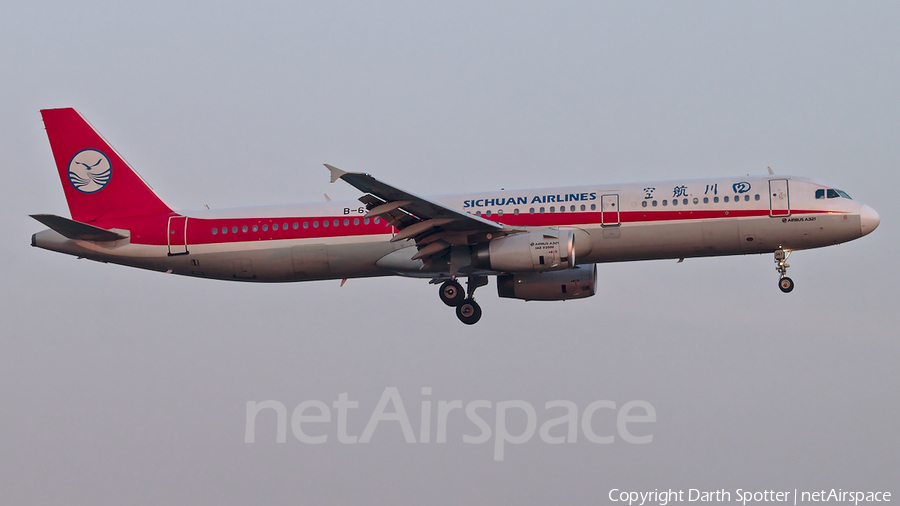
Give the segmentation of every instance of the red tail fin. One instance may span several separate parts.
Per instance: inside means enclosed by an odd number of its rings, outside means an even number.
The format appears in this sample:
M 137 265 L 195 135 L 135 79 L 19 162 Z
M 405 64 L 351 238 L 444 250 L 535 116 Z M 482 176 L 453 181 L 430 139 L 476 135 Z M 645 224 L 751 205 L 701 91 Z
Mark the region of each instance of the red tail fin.
M 170 213 L 171 209 L 164 203 L 143 180 L 88 122 L 73 108 L 41 110 L 41 112 L 72 218 L 80 222 L 90 222 L 101 218 L 105 219 Z

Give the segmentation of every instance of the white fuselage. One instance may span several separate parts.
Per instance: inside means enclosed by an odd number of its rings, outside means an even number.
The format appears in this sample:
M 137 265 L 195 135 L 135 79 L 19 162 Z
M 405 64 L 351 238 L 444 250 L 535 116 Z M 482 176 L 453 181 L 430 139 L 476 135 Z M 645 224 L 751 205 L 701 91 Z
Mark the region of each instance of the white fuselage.
M 869 233 L 878 225 L 878 215 L 870 207 L 837 194 L 830 185 L 806 178 L 781 176 L 757 177 L 741 177 L 525 190 L 513 190 L 429 197 L 434 202 L 496 222 L 522 228 L 560 228 L 575 233 L 576 264 L 757 253 L 814 248 L 849 241 Z M 434 277 L 447 265 L 432 265 L 422 270 L 422 262 L 410 260 L 417 251 L 413 240 L 389 242 L 396 230 L 383 220 L 364 218 L 367 208 L 355 201 L 232 209 L 188 211 L 173 217 L 103 220 L 92 224 L 128 235 L 128 239 L 105 243 L 67 239 L 51 229 L 35 234 L 31 242 L 38 247 L 107 262 L 198 277 L 246 281 L 274 282 L 390 275 Z M 475 271 L 457 246 L 448 261 L 458 263 L 452 271 L 464 274 Z

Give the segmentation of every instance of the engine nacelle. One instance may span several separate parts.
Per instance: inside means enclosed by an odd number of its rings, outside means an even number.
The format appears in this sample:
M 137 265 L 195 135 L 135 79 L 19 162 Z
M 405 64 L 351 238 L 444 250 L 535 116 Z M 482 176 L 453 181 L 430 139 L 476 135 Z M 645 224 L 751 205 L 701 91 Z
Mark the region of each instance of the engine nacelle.
M 575 257 L 574 234 L 569 231 L 554 229 L 546 229 L 497 238 L 474 248 L 474 262 L 478 268 L 510 272 L 544 271 L 565 269 L 575 267 Z
M 578 266 L 572 269 L 557 271 L 518 273 L 498 276 L 497 280 L 498 296 L 505 298 L 512 298 L 528 300 L 562 300 L 584 298 L 592 296 L 596 293 L 597 273 L 596 264 Z

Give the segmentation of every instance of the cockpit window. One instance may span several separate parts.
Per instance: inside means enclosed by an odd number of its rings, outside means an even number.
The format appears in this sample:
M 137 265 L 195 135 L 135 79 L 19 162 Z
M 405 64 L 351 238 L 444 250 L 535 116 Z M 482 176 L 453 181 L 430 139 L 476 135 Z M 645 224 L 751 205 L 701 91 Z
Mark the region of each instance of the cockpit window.
M 827 199 L 836 198 L 844 198 L 851 199 L 851 197 L 845 192 L 841 190 L 831 189 L 817 189 L 815 192 L 815 198 L 820 199 L 829 198 Z

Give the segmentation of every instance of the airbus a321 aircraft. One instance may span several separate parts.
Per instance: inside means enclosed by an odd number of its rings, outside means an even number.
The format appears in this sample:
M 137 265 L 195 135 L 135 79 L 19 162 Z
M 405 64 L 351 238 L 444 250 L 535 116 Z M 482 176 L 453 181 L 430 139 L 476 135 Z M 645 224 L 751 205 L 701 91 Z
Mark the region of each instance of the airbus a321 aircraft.
M 475 324 L 483 313 L 473 297 L 476 288 L 486 285 L 489 276 L 496 276 L 498 296 L 528 300 L 563 300 L 590 297 L 597 291 L 597 263 L 640 260 L 765 253 L 774 254 L 781 292 L 790 292 L 795 284 L 786 275 L 790 251 L 838 244 L 870 234 L 879 224 L 879 214 L 834 186 L 808 178 L 768 175 L 652 182 L 646 183 L 515 190 L 423 197 L 384 183 L 368 174 L 346 172 L 327 164 L 333 182 L 341 179 L 363 192 L 358 202 L 327 202 L 221 210 L 175 211 L 167 205 L 77 111 L 69 108 L 41 111 L 72 219 L 46 214 L 32 216 L 51 229 L 33 234 L 32 246 L 98 261 L 196 277 L 238 281 L 279 282 L 397 275 L 428 279 L 439 286 L 439 296 L 465 324 Z M 466 291 L 458 279 L 467 278 Z

